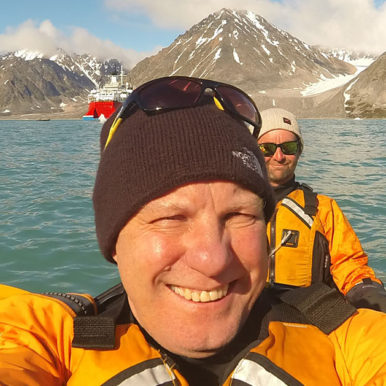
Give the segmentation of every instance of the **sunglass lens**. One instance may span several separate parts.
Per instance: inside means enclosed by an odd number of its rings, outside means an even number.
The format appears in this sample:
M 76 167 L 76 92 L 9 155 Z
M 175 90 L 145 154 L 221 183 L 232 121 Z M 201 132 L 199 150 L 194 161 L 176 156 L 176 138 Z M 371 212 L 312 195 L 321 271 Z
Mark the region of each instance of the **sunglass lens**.
M 273 155 L 275 153 L 276 149 L 276 144 L 272 143 L 261 143 L 263 144 L 259 144 L 259 147 L 261 151 L 262 151 L 264 156 L 268 157 Z
M 139 97 L 141 106 L 143 109 L 152 111 L 171 108 L 182 108 L 191 106 L 196 102 L 200 95 L 201 90 L 201 86 L 199 83 L 186 79 L 168 79 L 166 78 L 150 84 L 148 85 L 152 87 L 146 87 L 140 91 Z
M 298 151 L 298 142 L 296 141 L 288 141 L 290 142 L 285 142 L 281 144 L 281 148 L 284 154 L 289 155 L 293 155 L 297 153 Z
M 221 96 L 227 105 L 232 107 L 236 113 L 245 118 L 255 123 L 259 123 L 259 117 L 256 108 L 247 96 L 237 90 L 230 87 L 223 86 L 217 86 L 216 90 Z

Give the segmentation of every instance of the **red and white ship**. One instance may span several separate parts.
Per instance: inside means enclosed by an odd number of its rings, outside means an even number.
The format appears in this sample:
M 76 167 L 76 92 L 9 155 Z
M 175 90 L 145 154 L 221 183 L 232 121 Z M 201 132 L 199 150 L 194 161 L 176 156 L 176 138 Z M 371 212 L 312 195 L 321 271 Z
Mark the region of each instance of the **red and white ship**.
M 132 88 L 126 80 L 127 76 L 123 74 L 118 75 L 113 73 L 110 77 L 110 81 L 102 87 L 91 91 L 88 97 L 88 102 L 89 104 L 87 113 L 83 116 L 83 120 L 106 120 L 111 116 L 116 109 L 120 107 L 122 103 L 128 96 L 132 92 Z

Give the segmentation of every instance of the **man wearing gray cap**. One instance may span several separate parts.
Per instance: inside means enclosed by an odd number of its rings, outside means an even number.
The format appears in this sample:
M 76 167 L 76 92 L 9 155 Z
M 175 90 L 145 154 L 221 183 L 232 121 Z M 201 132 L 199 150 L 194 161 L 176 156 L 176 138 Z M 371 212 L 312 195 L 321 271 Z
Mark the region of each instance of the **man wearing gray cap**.
M 349 301 L 358 307 L 372 308 L 386 312 L 386 293 L 380 280 L 376 278 L 373 270 L 367 265 L 368 259 L 353 229 L 336 202 L 332 198 L 313 192 L 310 187 L 295 180 L 295 170 L 304 146 L 302 134 L 295 116 L 290 112 L 280 108 L 272 108 L 262 111 L 262 127 L 258 139 L 258 144 L 264 155 L 269 179 L 278 203 L 274 214 L 268 226 L 267 232 L 271 249 L 269 269 L 269 282 L 277 288 L 291 288 L 291 286 L 305 286 L 321 281 L 335 285 L 347 297 Z

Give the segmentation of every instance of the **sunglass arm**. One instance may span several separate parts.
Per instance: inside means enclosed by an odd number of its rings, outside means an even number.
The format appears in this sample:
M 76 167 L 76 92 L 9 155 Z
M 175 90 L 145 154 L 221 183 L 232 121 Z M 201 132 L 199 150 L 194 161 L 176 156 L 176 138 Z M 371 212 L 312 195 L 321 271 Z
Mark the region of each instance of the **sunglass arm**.
M 106 149 L 108 145 L 115 133 L 118 127 L 122 121 L 122 118 L 117 118 L 119 119 L 115 119 L 109 131 L 108 137 L 105 144 L 104 150 Z

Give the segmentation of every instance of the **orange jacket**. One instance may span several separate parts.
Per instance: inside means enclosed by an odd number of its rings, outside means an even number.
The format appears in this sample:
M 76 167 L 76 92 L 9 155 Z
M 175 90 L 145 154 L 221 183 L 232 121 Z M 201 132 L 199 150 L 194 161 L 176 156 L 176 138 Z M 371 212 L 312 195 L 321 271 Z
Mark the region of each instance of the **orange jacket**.
M 349 222 L 334 199 L 317 193 L 317 210 L 315 215 L 304 214 L 306 188 L 295 190 L 277 204 L 275 213 L 267 227 L 267 234 L 272 252 L 269 277 L 271 282 L 300 286 L 306 286 L 321 280 L 320 274 L 326 276 L 323 266 L 331 273 L 333 280 L 340 291 L 345 294 L 357 284 L 361 283 L 363 279 L 368 278 L 376 282 L 381 283 L 376 277 L 373 270 L 367 265 L 368 258 L 362 247 L 360 242 Z M 288 231 L 293 232 L 287 241 L 283 240 Z
M 109 385 L 118 384 L 128 378 L 135 385 L 153 385 L 169 382 L 187 386 L 187 382 L 166 357 L 148 343 L 136 324 L 118 325 L 116 329 L 116 348 L 109 350 L 73 348 L 71 344 L 73 337 L 73 311 L 59 300 L 0 285 L 0 383 L 7 385 L 99 385 L 110 380 Z M 235 378 L 249 384 L 267 384 L 274 379 L 285 381 L 296 379 L 305 385 L 342 385 L 384 384 L 386 377 L 385 355 L 386 349 L 386 314 L 364 309 L 358 311 L 327 336 L 316 327 L 308 324 L 271 321 L 268 327 L 268 336 L 242 357 L 224 383 L 229 386 Z

